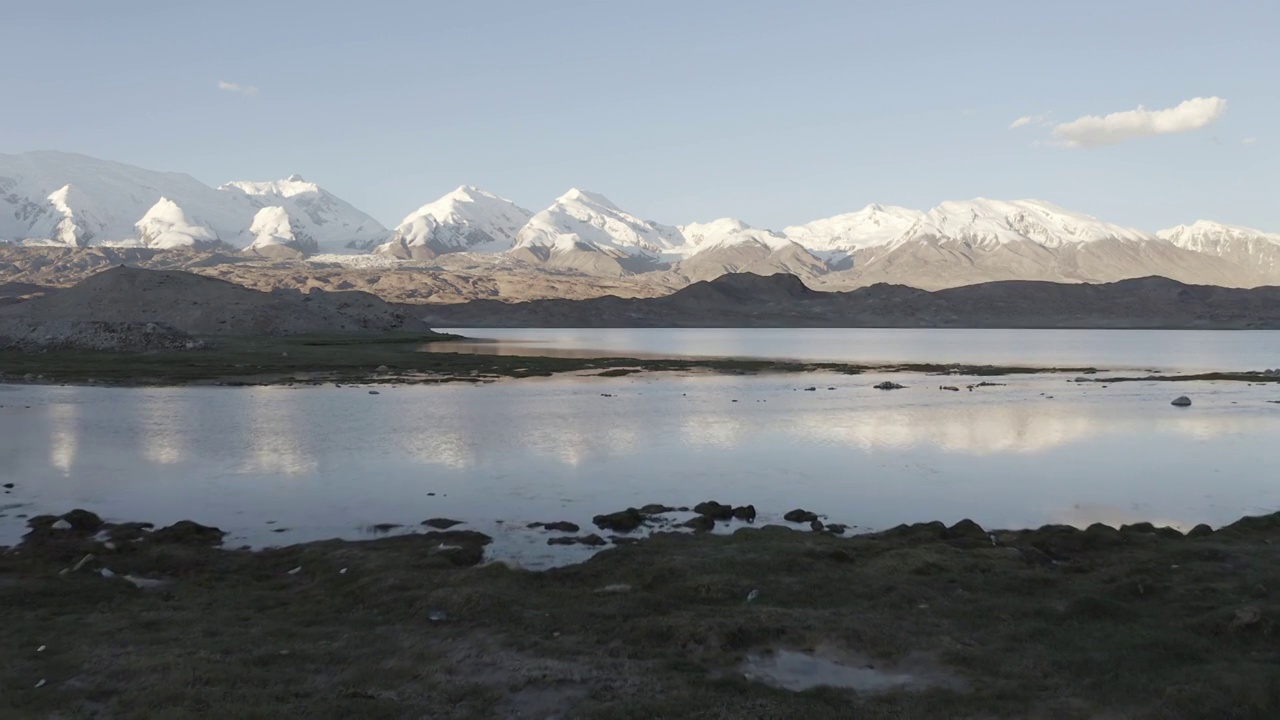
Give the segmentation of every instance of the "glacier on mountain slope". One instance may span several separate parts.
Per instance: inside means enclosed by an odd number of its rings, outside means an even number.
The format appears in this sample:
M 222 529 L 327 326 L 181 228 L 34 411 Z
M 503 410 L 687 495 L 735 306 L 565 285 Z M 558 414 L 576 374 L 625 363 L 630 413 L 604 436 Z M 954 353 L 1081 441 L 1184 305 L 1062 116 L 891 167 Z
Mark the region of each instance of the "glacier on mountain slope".
M 408 215 L 396 229 L 393 240 L 378 247 L 376 252 L 408 259 L 426 259 L 436 255 L 454 252 L 498 253 L 509 250 L 514 246 L 517 233 L 534 214 L 510 201 L 472 186 L 462 186 L 437 200 L 421 207 Z

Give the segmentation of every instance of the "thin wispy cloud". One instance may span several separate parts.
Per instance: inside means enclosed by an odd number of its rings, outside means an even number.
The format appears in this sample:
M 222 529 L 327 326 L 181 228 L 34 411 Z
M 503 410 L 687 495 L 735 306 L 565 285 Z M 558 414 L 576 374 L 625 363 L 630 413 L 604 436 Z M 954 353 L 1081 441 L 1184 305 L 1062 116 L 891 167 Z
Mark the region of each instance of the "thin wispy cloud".
M 259 92 L 257 87 L 248 85 L 242 85 L 238 83 L 223 81 L 217 81 L 217 88 L 224 91 L 237 93 L 249 96 L 255 96 Z
M 1055 126 L 1053 136 L 1059 143 L 1068 147 L 1097 147 L 1117 144 L 1128 140 L 1159 135 L 1189 132 L 1205 128 L 1217 122 L 1226 112 L 1227 100 L 1216 97 L 1197 97 L 1183 102 L 1174 107 L 1160 110 L 1149 110 L 1141 106 L 1134 110 L 1112 113 L 1105 116 L 1086 116 Z
M 1008 129 L 1016 129 L 1032 125 L 1033 124 L 1043 126 L 1047 125 L 1049 121 L 1049 114 L 1040 114 L 1038 115 L 1031 115 L 1019 117 L 1008 126 Z
M 1251 137 L 1247 137 L 1242 139 L 1242 144 L 1248 145 L 1253 144 L 1257 142 L 1257 137 Z

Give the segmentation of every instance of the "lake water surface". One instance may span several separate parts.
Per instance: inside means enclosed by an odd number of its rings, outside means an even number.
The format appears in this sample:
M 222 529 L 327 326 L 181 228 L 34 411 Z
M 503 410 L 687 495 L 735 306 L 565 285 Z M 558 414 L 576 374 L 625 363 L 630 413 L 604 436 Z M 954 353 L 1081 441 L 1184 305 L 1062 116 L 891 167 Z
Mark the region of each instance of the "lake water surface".
M 16 486 L 0 498 L 0 545 L 16 542 L 29 515 L 86 507 L 112 519 L 169 523 L 186 517 L 230 530 L 233 544 L 282 544 L 329 537 L 368 537 L 371 524 L 396 522 L 415 529 L 426 517 L 453 517 L 498 535 L 498 550 L 535 565 L 553 560 L 542 534 L 522 529 L 531 521 L 571 520 L 590 532 L 591 515 L 651 502 L 688 506 L 706 499 L 757 506 L 766 522 L 798 506 L 868 530 L 913 521 L 974 519 L 990 528 L 1146 520 L 1186 527 L 1280 509 L 1280 442 L 1280 386 L 1222 382 L 1097 384 L 1050 374 L 994 378 L 1008 385 L 950 392 L 937 387 L 993 378 L 811 374 L 724 376 L 693 373 L 513 380 L 481 385 L 382 387 L 378 396 L 356 387 L 173 388 L 153 389 L 0 385 L 0 480 Z M 888 376 L 909 388 L 884 392 L 871 387 Z M 1192 408 L 1171 408 L 1170 399 L 1183 393 L 1195 399 Z

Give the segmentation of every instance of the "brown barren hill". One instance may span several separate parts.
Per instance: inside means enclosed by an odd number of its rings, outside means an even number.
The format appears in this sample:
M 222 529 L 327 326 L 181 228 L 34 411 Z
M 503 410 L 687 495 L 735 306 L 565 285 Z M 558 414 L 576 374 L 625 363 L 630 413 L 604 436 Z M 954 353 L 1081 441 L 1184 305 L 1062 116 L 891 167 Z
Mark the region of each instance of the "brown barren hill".
M 225 281 L 180 271 L 159 271 L 119 266 L 97 273 L 74 286 L 40 297 L 0 308 L 0 335 L 13 341 L 31 337 L 52 346 L 76 345 L 60 341 L 62 337 L 84 331 L 86 327 L 123 329 L 151 325 L 162 328 L 171 336 L 274 335 L 370 333 L 401 331 L 431 333 L 423 321 L 368 293 L 283 290 L 260 292 Z
M 1138 278 L 1105 284 L 999 281 L 930 292 L 901 285 L 879 284 L 846 292 L 822 292 L 811 289 L 798 277 L 784 273 L 765 277 L 743 272 L 695 283 L 664 297 L 639 299 L 544 300 L 514 303 L 480 300 L 467 303 L 422 307 L 419 314 L 438 327 L 761 327 L 1072 328 L 1280 329 L 1280 286 L 1243 289 L 1187 284 L 1161 277 Z

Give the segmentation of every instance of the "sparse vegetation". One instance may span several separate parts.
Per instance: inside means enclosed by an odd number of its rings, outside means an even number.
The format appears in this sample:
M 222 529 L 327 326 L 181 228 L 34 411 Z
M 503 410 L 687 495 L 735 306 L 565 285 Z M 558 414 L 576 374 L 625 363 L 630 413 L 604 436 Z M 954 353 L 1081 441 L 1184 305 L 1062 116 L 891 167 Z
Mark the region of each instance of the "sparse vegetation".
M 533 573 L 497 564 L 477 566 L 486 538 L 460 531 L 352 542 L 330 541 L 257 552 L 214 549 L 195 531 L 156 536 L 131 525 L 96 534 L 80 515 L 72 530 L 51 530 L 52 517 L 34 519 L 37 529 L 18 550 L 0 554 L 0 715 L 8 717 L 132 717 L 485 718 L 562 716 L 575 718 L 742 717 L 873 718 L 1272 718 L 1280 714 L 1280 660 L 1274 627 L 1280 616 L 1280 514 L 1190 536 L 1145 525 L 1082 531 L 1061 527 L 989 534 L 971 523 L 906 526 L 875 536 L 849 538 L 773 527 L 742 529 L 728 536 L 666 534 L 601 552 L 585 564 Z M 963 680 L 968 690 L 936 689 L 868 694 L 825 688 L 795 694 L 746 680 L 739 669 L 747 653 L 835 647 L 885 664 L 922 652 Z M 98 572 L 103 566 L 119 574 L 169 581 L 148 590 Z M 115 537 L 113 550 L 94 537 Z

